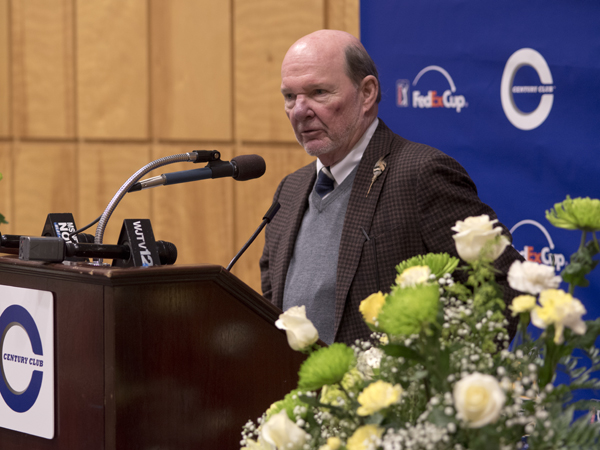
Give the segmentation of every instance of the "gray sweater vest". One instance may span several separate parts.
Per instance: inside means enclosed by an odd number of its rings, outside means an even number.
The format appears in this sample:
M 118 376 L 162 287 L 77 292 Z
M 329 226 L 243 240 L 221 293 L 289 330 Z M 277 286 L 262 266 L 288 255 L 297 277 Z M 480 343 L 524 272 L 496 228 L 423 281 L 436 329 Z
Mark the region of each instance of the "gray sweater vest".
M 319 338 L 330 345 L 334 340 L 336 275 L 340 240 L 346 211 L 356 170 L 356 167 L 339 186 L 323 199 L 313 190 L 309 197 L 309 206 L 304 216 L 295 244 L 294 252 L 287 273 L 283 301 L 283 311 L 291 307 L 305 305 L 307 316 L 313 323 L 319 332 Z

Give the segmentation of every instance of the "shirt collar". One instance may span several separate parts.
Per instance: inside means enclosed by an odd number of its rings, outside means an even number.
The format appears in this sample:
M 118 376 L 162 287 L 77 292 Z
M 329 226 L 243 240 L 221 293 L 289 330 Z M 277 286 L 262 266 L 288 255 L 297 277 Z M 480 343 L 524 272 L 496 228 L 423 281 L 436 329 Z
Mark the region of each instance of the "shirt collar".
M 375 119 L 345 158 L 330 167 L 330 171 L 334 178 L 334 186 L 336 187 L 342 183 L 345 179 L 354 169 L 359 163 L 379 123 L 379 119 L 375 117 Z M 324 166 L 318 158 L 316 164 L 317 175 Z

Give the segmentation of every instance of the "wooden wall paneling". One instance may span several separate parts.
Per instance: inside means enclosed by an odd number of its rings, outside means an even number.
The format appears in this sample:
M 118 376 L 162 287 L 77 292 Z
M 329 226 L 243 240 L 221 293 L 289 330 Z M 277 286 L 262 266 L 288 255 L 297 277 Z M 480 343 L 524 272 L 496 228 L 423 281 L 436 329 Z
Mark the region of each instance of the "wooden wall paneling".
M 327 0 L 327 20 L 326 27 L 330 29 L 334 29 L 346 31 L 358 38 L 360 38 L 360 22 L 359 18 L 360 14 L 359 0 Z
M 75 99 L 73 45 L 73 7 L 72 0 L 30 0 L 23 2 L 12 2 L 13 82 L 15 134 L 22 137 L 51 138 L 66 138 L 75 136 Z
M 84 226 L 102 214 L 121 186 L 135 173 L 151 161 L 150 154 L 150 146 L 146 144 L 127 143 L 115 144 L 88 143 L 79 145 L 79 187 L 78 191 L 79 201 L 79 213 L 75 218 L 78 227 Z M 113 213 L 106 226 L 103 242 L 107 244 L 116 244 L 124 218 L 150 218 L 151 208 L 151 191 L 127 193 Z M 91 234 L 95 234 L 96 226 L 85 232 Z
M 0 213 L 4 215 L 6 220 L 10 223 L 6 224 L 0 224 L 0 232 L 3 234 L 13 234 L 13 213 L 12 190 L 12 179 L 14 175 L 11 169 L 12 167 L 12 161 L 11 142 L 0 142 L 0 172 L 4 178 L 0 182 Z
M 230 178 L 204 180 L 183 184 L 162 186 L 149 191 L 143 191 L 137 195 L 145 195 L 150 191 L 153 195 L 153 208 L 152 224 L 156 238 L 174 243 L 178 250 L 177 264 L 218 264 L 226 267 L 237 250 L 235 246 L 233 230 L 234 216 L 233 190 L 235 185 L 241 183 Z M 153 160 L 170 155 L 185 153 L 200 148 L 196 145 L 160 145 L 153 149 Z M 205 163 L 192 164 L 188 162 L 174 164 L 155 170 L 151 175 L 184 170 L 192 170 L 204 167 Z M 222 160 L 230 160 L 233 155 L 232 147 L 207 145 L 203 149 L 216 149 L 222 152 Z M 245 185 L 252 182 L 246 180 Z
M 9 73 L 10 63 L 10 31 L 9 8 L 8 0 L 0 0 L 0 137 L 7 137 L 10 133 L 10 77 Z
M 79 135 L 85 138 L 116 139 L 147 139 L 149 134 L 149 84 L 148 11 L 146 0 L 110 0 L 98 1 L 78 0 L 76 5 L 77 55 L 77 68 Z
M 230 1 L 217 2 L 177 0 L 166 2 L 162 0 L 151 0 L 150 6 L 153 95 L 153 136 L 164 139 L 203 140 L 232 140 L 232 71 L 231 12 Z
M 56 213 L 71 212 L 77 218 L 77 196 L 76 155 L 75 144 L 68 143 L 16 142 L 13 146 L 14 170 L 13 197 L 15 206 L 14 215 L 11 219 L 13 233 L 27 235 L 40 236 L 48 213 Z
M 246 146 L 240 149 L 241 154 L 257 153 L 265 159 L 267 170 L 264 176 L 258 179 L 241 183 L 235 185 L 235 210 L 236 214 L 235 223 L 236 248 L 241 248 L 261 222 L 264 215 L 272 203 L 274 193 L 280 181 L 287 175 L 314 160 L 298 145 L 284 145 L 264 147 Z M 264 230 L 261 234 L 235 265 L 232 272 L 261 294 L 259 260 L 264 244 Z
M 324 27 L 324 7 L 323 0 L 290 0 L 283 2 L 279 0 L 237 0 L 234 2 L 235 44 L 234 50 L 235 70 L 236 137 L 244 141 L 263 141 L 294 142 L 295 138 L 284 112 L 283 101 L 280 91 L 280 71 L 282 59 L 292 43 L 304 35 Z

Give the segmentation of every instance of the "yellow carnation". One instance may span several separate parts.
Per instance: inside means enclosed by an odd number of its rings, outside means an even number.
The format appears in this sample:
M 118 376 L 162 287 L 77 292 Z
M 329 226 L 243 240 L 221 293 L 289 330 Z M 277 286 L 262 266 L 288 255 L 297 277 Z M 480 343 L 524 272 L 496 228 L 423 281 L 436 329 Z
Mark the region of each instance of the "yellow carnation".
M 346 446 L 348 450 L 368 450 L 375 447 L 374 443 L 381 438 L 384 431 L 385 430 L 374 425 L 365 425 L 358 428 L 348 440 Z
M 319 450 L 338 450 L 341 446 L 341 442 L 340 438 L 336 437 L 331 437 L 327 439 L 327 444 L 320 447 Z
M 386 296 L 381 291 L 371 295 L 360 303 L 359 310 L 362 314 L 365 321 L 369 324 L 376 326 L 376 321 L 379 313 L 386 300 Z
M 530 295 L 521 295 L 514 298 L 511 305 L 509 306 L 512 311 L 512 315 L 515 316 L 520 313 L 527 312 L 531 311 L 536 305 L 536 298 Z
M 580 301 L 574 298 L 569 294 L 561 290 L 553 289 L 544 290 L 540 295 L 540 302 L 541 306 L 537 306 L 532 310 L 531 321 L 536 327 L 544 329 L 553 323 L 555 327 L 555 333 L 554 342 L 561 345 L 564 341 L 563 333 L 565 327 L 570 328 L 576 334 L 583 335 L 586 330 L 586 324 L 581 318 L 587 311 Z
M 393 385 L 378 379 L 375 383 L 370 384 L 358 397 L 358 401 L 361 405 L 357 410 L 357 414 L 364 416 L 370 415 L 393 404 L 398 403 L 400 399 L 403 390 L 399 384 Z

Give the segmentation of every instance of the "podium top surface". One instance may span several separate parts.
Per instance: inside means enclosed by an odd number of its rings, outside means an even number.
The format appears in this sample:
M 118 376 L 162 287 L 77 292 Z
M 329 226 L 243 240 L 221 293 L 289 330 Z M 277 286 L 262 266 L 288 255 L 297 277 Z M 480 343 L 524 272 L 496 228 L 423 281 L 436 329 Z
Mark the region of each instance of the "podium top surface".
M 4 272 L 23 273 L 37 273 L 53 277 L 75 279 L 79 278 L 86 283 L 103 284 L 122 284 L 132 280 L 143 280 L 147 282 L 161 282 L 166 276 L 170 279 L 177 278 L 184 278 L 197 280 L 202 279 L 209 279 L 219 275 L 231 276 L 236 278 L 221 266 L 217 265 L 178 265 L 124 268 L 107 265 L 103 266 L 98 266 L 88 263 L 49 263 L 37 261 L 24 261 L 13 255 L 0 256 L 0 266 Z
M 233 274 L 220 265 L 178 265 L 124 268 L 107 266 L 97 266 L 79 263 L 71 264 L 50 263 L 35 261 L 24 261 L 13 255 L 0 256 L 0 278 L 7 279 L 12 279 L 24 277 L 35 277 L 95 285 L 99 285 L 111 287 L 173 283 L 200 282 L 213 282 L 233 294 L 268 320 L 276 320 L 281 310 L 272 304 Z

